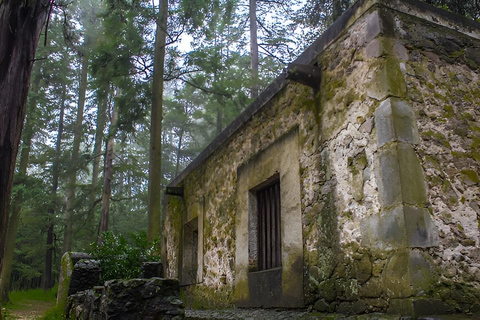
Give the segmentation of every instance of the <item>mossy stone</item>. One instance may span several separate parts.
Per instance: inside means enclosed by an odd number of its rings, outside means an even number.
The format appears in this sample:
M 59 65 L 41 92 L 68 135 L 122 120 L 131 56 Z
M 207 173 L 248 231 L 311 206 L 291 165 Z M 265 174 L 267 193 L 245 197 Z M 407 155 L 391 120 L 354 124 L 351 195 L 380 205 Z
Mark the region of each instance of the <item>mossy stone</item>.
M 350 315 L 354 314 L 354 311 L 352 303 L 348 302 L 342 302 L 338 305 L 337 310 L 337 312 L 341 314 L 349 316 Z
M 382 296 L 386 288 L 381 277 L 371 277 L 367 282 L 360 286 L 359 293 L 362 297 L 369 298 L 378 298 Z
M 328 310 L 329 304 L 325 300 L 321 299 L 322 300 L 318 300 L 313 306 L 313 309 L 320 312 L 326 312 Z
M 372 263 L 371 263 L 369 255 L 363 255 L 362 259 L 360 260 L 355 260 L 354 262 L 354 266 L 356 274 L 356 278 L 359 283 L 362 284 L 366 282 L 371 277 L 372 273 Z
M 465 170 L 461 170 L 461 173 L 464 178 L 464 180 L 470 181 L 477 184 L 480 183 L 480 179 L 477 172 L 475 170 L 469 169 L 463 169 Z
M 390 258 L 387 262 L 383 275 L 384 283 L 385 287 L 388 288 L 387 292 L 389 297 L 394 298 L 402 298 L 411 296 L 413 292 L 410 281 L 409 262 L 409 253 L 406 249 L 405 251 L 399 251 L 394 254 Z
M 325 299 L 325 301 L 330 302 L 334 302 L 337 297 L 336 284 L 334 279 L 329 279 L 319 284 L 319 294 L 321 298 Z
M 371 80 L 366 85 L 368 96 L 377 100 L 382 100 L 389 96 L 402 97 L 406 97 L 406 84 L 404 76 L 400 68 L 399 60 L 388 55 L 385 59 L 377 59 L 371 64 L 372 75 Z

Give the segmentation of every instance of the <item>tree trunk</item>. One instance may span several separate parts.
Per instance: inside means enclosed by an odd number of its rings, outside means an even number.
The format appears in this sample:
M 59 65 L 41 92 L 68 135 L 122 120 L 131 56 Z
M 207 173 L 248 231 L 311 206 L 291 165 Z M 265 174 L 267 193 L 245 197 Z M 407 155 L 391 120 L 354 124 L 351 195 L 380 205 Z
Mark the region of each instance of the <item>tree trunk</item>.
M 6 302 L 10 301 L 8 293 L 9 293 L 12 266 L 15 244 L 15 239 L 20 219 L 21 211 L 21 204 L 23 197 L 23 191 L 20 189 L 13 200 L 12 211 L 9 222 L 7 235 L 3 269 L 2 269 L 0 282 L 1 300 L 2 302 Z M 26 176 L 32 137 L 34 132 L 31 118 L 28 117 L 23 132 L 23 146 L 21 150 L 19 169 L 18 174 L 21 175 Z M 36 106 L 36 102 L 32 105 Z
M 21 210 L 21 205 L 23 197 L 22 189 L 20 189 L 13 201 L 12 208 L 12 212 L 9 219 L 7 236 L 6 237 L 6 246 L 5 250 L 4 263 L 0 278 L 0 298 L 2 302 L 9 302 L 9 297 L 8 295 L 10 286 L 11 274 L 14 252 L 16 234 L 20 220 Z M 28 116 L 22 133 L 22 139 L 23 143 L 22 148 L 20 151 L 20 161 L 18 175 L 26 176 L 29 157 L 31 146 L 31 141 L 35 130 L 34 126 L 35 122 L 31 114 L 37 106 L 36 98 L 28 101 L 27 112 Z M 36 76 L 31 85 L 33 91 L 37 91 L 40 85 L 41 77 L 39 73 L 40 67 L 38 61 L 34 66 L 34 71 L 33 72 Z
M 111 186 L 113 163 L 114 152 L 115 144 L 115 138 L 117 122 L 118 114 L 118 106 L 113 105 L 113 113 L 109 131 L 109 138 L 107 144 L 105 157 L 104 176 L 104 186 L 102 196 L 102 203 L 101 212 L 100 223 L 98 231 L 98 244 L 102 244 L 102 240 L 101 236 L 103 232 L 108 231 L 109 211 L 110 202 L 111 194 Z
M 57 136 L 55 159 L 52 168 L 52 182 L 51 195 L 52 201 L 51 206 L 48 210 L 48 223 L 47 236 L 46 249 L 45 264 L 43 278 L 43 290 L 46 291 L 52 288 L 53 284 L 52 272 L 53 258 L 53 253 L 54 249 L 53 244 L 53 235 L 55 211 L 58 206 L 57 201 L 57 195 L 59 176 L 59 166 L 61 150 L 61 144 L 64 126 L 64 117 L 66 94 L 66 86 L 63 84 L 62 93 L 62 98 Z
M 68 173 L 67 194 L 67 199 L 65 217 L 64 239 L 63 248 L 63 253 L 70 251 L 72 246 L 73 220 L 73 211 L 75 204 L 75 195 L 77 172 L 79 165 L 79 155 L 80 143 L 83 136 L 83 129 L 82 125 L 87 85 L 88 63 L 88 57 L 87 53 L 84 53 L 82 61 L 82 67 L 79 91 L 77 115 L 74 130 L 74 136 L 71 165 Z
M 250 43 L 251 71 L 252 84 L 251 91 L 251 98 L 255 99 L 259 95 L 258 82 L 258 71 L 259 67 L 258 46 L 257 34 L 256 7 L 256 0 L 250 0 L 249 12 L 250 26 Z
M 95 137 L 95 142 L 93 156 L 93 163 L 92 182 L 90 194 L 90 208 L 88 220 L 91 224 L 90 226 L 92 234 L 91 238 L 91 242 L 95 241 L 94 237 L 96 236 L 95 220 L 96 191 L 98 184 L 99 173 L 100 167 L 100 157 L 102 152 L 102 148 L 104 136 L 103 132 L 105 127 L 108 98 L 107 100 L 109 89 L 107 84 L 105 87 L 105 92 L 102 92 L 98 99 L 97 122 L 96 132 Z
M 152 102 L 149 163 L 148 202 L 148 215 L 147 240 L 152 241 L 161 235 L 161 184 L 162 180 L 161 161 L 161 145 L 162 123 L 163 91 L 163 77 L 167 28 L 168 4 L 168 0 L 160 0 L 160 10 L 158 14 L 154 55 L 153 93 Z
M 179 172 L 180 159 L 180 155 L 182 148 L 182 143 L 184 131 L 182 128 L 180 131 L 179 138 L 179 140 L 177 148 L 176 162 L 175 177 L 177 177 Z
M 26 1 L 10 0 L 2 0 L 0 4 L 0 191 L 0 273 L 4 264 L 5 241 L 8 225 L 11 193 L 16 160 L 26 108 L 26 104 L 31 71 L 40 34 L 48 14 L 50 2 L 49 0 Z M 0 320 L 1 318 L 1 305 L 0 307 Z
M 219 105 L 217 108 L 216 125 L 216 131 L 217 137 L 222 131 L 222 105 Z

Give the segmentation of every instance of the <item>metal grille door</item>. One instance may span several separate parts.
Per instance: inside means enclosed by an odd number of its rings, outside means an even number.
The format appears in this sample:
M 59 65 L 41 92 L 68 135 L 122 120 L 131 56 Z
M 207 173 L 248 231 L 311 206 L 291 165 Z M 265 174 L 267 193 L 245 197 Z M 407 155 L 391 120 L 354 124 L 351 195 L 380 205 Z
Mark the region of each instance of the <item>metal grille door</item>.
M 281 260 L 281 227 L 280 196 L 280 182 L 278 181 L 273 184 L 260 190 L 257 192 L 258 220 L 258 270 L 265 270 L 282 266 Z

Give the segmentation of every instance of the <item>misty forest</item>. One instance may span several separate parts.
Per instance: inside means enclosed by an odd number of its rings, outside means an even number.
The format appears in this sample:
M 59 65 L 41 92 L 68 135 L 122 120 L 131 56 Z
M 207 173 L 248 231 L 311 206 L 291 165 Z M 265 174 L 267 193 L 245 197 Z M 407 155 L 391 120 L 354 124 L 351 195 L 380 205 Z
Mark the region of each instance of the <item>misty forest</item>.
M 109 255 L 130 254 L 144 260 L 153 258 L 160 249 L 163 194 L 167 185 L 234 119 L 307 47 L 355 1 L 349 0 L 145 0 L 42 0 L 32 1 L 0 0 L 0 203 L 0 284 L 2 305 L 9 302 L 9 292 L 41 288 L 48 291 L 58 283 L 61 256 L 68 250 Z M 474 19 L 480 19 L 480 9 L 475 1 L 427 0 L 426 2 Z M 19 78 L 15 80 L 10 74 L 16 55 L 29 63 L 17 62 Z M 29 17 L 22 14 L 27 8 L 33 12 Z M 124 264 L 136 264 L 126 258 Z M 33 60 L 24 58 L 35 53 Z M 19 39 L 8 38 L 14 33 Z M 110 252 L 101 248 L 108 245 Z M 125 270 L 131 266 L 120 266 Z

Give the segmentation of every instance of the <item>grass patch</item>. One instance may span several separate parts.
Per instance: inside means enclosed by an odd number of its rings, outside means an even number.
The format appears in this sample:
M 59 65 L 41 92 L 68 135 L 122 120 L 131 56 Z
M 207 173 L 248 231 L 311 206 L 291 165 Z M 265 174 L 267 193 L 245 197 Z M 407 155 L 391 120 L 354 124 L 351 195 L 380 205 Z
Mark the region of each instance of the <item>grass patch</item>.
M 23 304 L 27 303 L 25 302 L 36 301 L 55 302 L 56 300 L 57 286 L 48 291 L 44 291 L 43 289 L 33 289 L 25 291 L 14 291 L 9 293 L 10 302 L 5 306 L 13 310 L 15 310 Z
M 64 310 L 59 310 L 56 306 L 46 311 L 45 315 L 42 317 L 38 319 L 42 320 L 62 320 L 66 319 L 64 312 Z
M 3 315 L 5 320 L 11 320 L 25 317 L 26 316 L 38 319 L 64 319 L 63 312 L 59 312 L 55 310 L 57 287 L 55 287 L 48 291 L 44 291 L 41 289 L 33 289 L 25 291 L 14 291 L 9 293 L 10 302 L 1 306 L 4 308 Z

